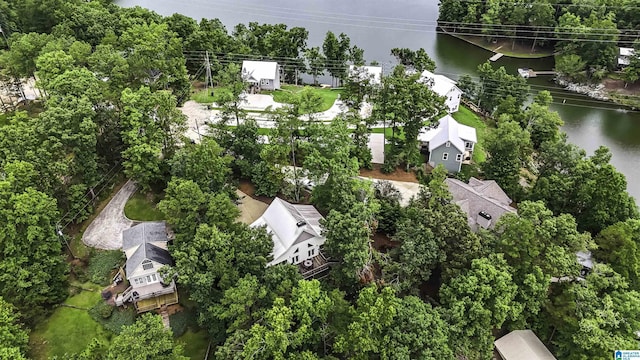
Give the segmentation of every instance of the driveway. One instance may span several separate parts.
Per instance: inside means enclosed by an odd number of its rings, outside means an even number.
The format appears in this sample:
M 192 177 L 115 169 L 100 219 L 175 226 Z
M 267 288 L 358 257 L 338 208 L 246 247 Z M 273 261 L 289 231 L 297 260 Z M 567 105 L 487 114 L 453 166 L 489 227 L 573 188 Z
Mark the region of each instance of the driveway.
M 205 105 L 197 103 L 196 101 L 191 100 L 184 103 L 184 104 L 180 109 L 183 114 L 187 116 L 187 129 L 184 134 L 184 135 L 195 142 L 199 143 L 201 136 L 207 133 L 207 127 L 206 122 L 210 121 L 212 116 L 212 110 L 208 110 Z
M 82 240 L 85 245 L 99 249 L 112 250 L 120 249 L 122 246 L 122 232 L 132 226 L 134 222 L 124 217 L 124 207 L 127 201 L 133 195 L 137 187 L 134 181 L 129 180 L 118 192 L 88 227 L 82 236 Z
M 256 200 L 239 190 L 235 190 L 240 199 L 238 203 L 238 208 L 241 213 L 239 219 L 240 222 L 250 225 L 261 216 L 267 209 L 268 205 L 262 201 Z
M 420 190 L 420 183 L 398 181 L 392 180 L 385 180 L 369 178 L 360 176 L 360 178 L 372 181 L 375 183 L 381 181 L 387 181 L 393 184 L 396 189 L 398 189 L 401 194 L 402 198 L 400 202 L 401 206 L 407 206 L 409 203 L 409 201 L 412 197 L 417 196 Z
M 384 164 L 384 134 L 373 133 L 369 135 L 368 146 L 372 154 L 372 158 L 371 162 L 374 164 Z
M 266 108 L 270 106 L 274 109 L 279 108 L 286 104 L 275 102 L 272 95 L 256 94 L 247 94 L 244 102 L 241 108 L 248 110 L 255 110 L 262 111 L 266 109 Z

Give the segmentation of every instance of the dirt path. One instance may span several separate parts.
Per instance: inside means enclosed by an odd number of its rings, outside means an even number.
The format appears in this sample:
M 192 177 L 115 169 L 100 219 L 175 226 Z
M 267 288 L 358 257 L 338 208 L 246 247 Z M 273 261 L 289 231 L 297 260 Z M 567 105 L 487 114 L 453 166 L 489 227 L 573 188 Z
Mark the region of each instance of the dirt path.
M 239 220 L 243 223 L 247 224 L 251 224 L 261 216 L 267 210 L 268 204 L 258 200 L 254 199 L 243 192 L 239 190 L 236 190 L 237 195 L 240 197 L 238 208 L 241 212 Z
M 133 181 L 129 180 L 118 192 L 88 227 L 82 237 L 83 243 L 88 246 L 101 249 L 113 250 L 122 248 L 122 231 L 132 226 L 134 222 L 124 217 L 124 207 L 128 199 L 132 196 L 136 189 L 136 185 Z

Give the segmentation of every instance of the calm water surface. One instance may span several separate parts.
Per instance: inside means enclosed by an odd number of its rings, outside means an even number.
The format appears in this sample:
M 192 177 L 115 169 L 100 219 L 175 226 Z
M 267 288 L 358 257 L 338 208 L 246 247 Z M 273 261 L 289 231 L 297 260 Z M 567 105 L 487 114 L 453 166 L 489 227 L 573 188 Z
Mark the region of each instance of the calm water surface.
M 169 15 L 177 12 L 195 18 L 219 18 L 230 32 L 235 24 L 253 21 L 268 23 L 284 23 L 290 26 L 302 26 L 309 30 L 309 46 L 320 46 L 327 31 L 344 32 L 349 36 L 352 42 L 365 50 L 366 61 L 375 60 L 382 64 L 386 72 L 394 63 L 388 51 L 394 47 L 424 48 L 437 63 L 437 72 L 456 78 L 463 73 L 474 74 L 477 65 L 489 59 L 491 53 L 454 38 L 436 33 L 434 24 L 437 19 L 438 1 L 434 0 L 322 0 L 185 0 L 178 1 L 157 0 L 118 0 L 117 4 L 128 7 L 137 5 L 151 9 L 163 15 Z M 582 147 L 590 154 L 601 145 L 609 147 L 613 155 L 612 162 L 627 178 L 629 191 L 636 199 L 640 199 L 640 112 L 625 112 L 610 104 L 595 101 L 585 97 L 563 91 L 545 77 L 530 80 L 533 90 L 550 90 L 556 102 L 551 108 L 559 112 L 565 123 L 563 130 L 568 134 L 570 141 Z M 551 59 L 519 60 L 502 57 L 495 65 L 506 67 L 513 74 L 519 66 L 541 70 L 550 70 L 553 64 Z

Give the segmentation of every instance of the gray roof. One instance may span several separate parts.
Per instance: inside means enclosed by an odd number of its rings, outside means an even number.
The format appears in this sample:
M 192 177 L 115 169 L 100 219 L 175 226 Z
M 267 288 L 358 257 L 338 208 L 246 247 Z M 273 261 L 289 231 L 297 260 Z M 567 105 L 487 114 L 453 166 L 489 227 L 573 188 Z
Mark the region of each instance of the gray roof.
M 531 330 L 515 330 L 494 342 L 497 351 L 504 360 L 557 360 L 554 356 Z
M 165 222 L 145 222 L 123 231 L 123 250 L 127 251 L 132 248 L 138 248 L 127 258 L 126 265 L 126 269 L 127 277 L 131 276 L 130 272 L 134 270 L 146 259 L 154 261 L 164 265 L 173 265 L 173 260 L 169 252 L 164 249 L 152 243 L 162 242 L 166 243 L 167 239 L 166 226 Z
M 477 223 L 476 220 L 479 213 L 484 212 L 491 216 L 491 227 L 506 213 L 516 213 L 516 210 L 510 206 L 511 200 L 504 192 L 494 180 L 480 180 L 475 178 L 471 178 L 468 184 L 456 179 L 449 178 L 445 180 L 454 200 L 462 209 L 467 215 L 470 227 L 475 231 Z
M 459 123 L 449 114 L 438 120 L 438 127 L 431 129 L 424 129 L 419 133 L 418 138 L 419 141 L 429 143 L 429 151 L 432 151 L 437 148 L 448 142 L 452 144 L 461 152 L 465 152 L 465 141 L 477 143 L 476 129 Z

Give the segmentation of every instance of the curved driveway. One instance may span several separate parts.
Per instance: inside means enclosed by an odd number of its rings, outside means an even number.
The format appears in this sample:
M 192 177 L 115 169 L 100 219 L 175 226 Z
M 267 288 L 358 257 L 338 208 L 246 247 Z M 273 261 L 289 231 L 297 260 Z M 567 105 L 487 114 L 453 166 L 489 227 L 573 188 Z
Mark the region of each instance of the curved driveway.
M 134 181 L 129 180 L 117 193 L 100 213 L 92 222 L 85 231 L 82 237 L 83 243 L 88 246 L 100 249 L 113 250 L 122 248 L 122 231 L 128 229 L 133 225 L 133 221 L 126 218 L 124 214 L 124 207 L 127 201 L 133 195 L 137 187 Z

